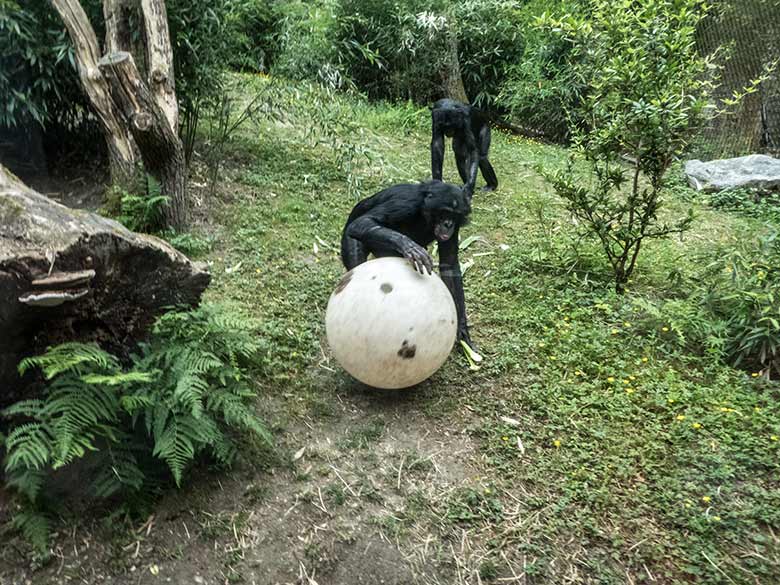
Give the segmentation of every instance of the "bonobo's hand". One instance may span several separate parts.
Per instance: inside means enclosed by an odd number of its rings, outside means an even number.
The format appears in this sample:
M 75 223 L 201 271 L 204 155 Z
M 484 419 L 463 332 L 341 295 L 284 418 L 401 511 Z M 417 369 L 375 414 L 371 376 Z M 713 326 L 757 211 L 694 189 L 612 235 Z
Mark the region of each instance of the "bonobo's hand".
M 433 262 L 426 249 L 413 242 L 403 248 L 402 252 L 404 257 L 409 260 L 412 265 L 420 274 L 424 274 L 426 269 L 429 275 L 432 274 L 433 268 Z

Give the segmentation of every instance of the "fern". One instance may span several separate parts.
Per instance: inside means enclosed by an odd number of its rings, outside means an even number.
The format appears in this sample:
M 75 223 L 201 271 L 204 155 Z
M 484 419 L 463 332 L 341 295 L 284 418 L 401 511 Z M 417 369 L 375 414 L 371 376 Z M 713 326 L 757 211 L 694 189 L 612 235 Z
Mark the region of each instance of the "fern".
M 54 347 L 42 355 L 24 359 L 18 367 L 22 373 L 38 367 L 47 383 L 39 398 L 17 402 L 2 413 L 16 422 L 4 439 L 6 480 L 26 501 L 16 526 L 38 546 L 46 544 L 41 535 L 48 525 L 37 512 L 39 496 L 49 472 L 94 453 L 97 472 L 89 487 L 99 497 L 143 491 L 151 476 L 148 462 L 155 459 L 164 463 L 177 486 L 182 484 L 188 468 L 200 454 L 209 454 L 222 464 L 229 465 L 238 453 L 233 430 L 248 433 L 270 445 L 272 436 L 250 407 L 256 394 L 249 388 L 245 366 L 256 357 L 261 347 L 253 324 L 240 315 L 221 306 L 204 305 L 194 311 L 172 311 L 158 318 L 149 341 L 140 345 L 129 366 L 123 368 L 117 359 L 94 344 L 69 343 Z

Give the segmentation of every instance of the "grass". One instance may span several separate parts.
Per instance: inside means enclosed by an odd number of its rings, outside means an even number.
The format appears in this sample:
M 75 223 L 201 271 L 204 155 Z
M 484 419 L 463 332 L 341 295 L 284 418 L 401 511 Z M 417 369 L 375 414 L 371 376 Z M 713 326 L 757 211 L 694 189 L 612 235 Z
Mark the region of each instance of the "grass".
M 210 221 L 183 243 L 198 249 L 215 276 L 207 297 L 232 302 L 264 323 L 265 362 L 257 366 L 257 383 L 275 417 L 282 447 L 293 453 L 303 444 L 311 445 L 290 472 L 290 481 L 263 488 L 263 478 L 251 477 L 241 513 L 280 500 L 277 517 L 292 519 L 304 506 L 322 522 L 336 525 L 332 546 L 347 546 L 376 529 L 399 550 L 413 578 L 422 583 L 780 583 L 780 414 L 777 385 L 734 369 L 681 341 L 690 323 L 682 316 L 671 323 L 649 318 L 645 306 L 686 296 L 678 284 L 696 275 L 700 255 L 765 231 L 763 220 L 706 206 L 677 181 L 666 194 L 666 214 L 680 214 L 693 204 L 698 218 L 686 237 L 648 243 L 625 297 L 615 295 L 608 266 L 593 242 L 579 241 L 562 205 L 535 169 L 564 165 L 566 149 L 495 132 L 491 154 L 501 184 L 497 193 L 476 193 L 472 220 L 462 237 L 481 236 L 464 251 L 466 299 L 473 337 L 487 360 L 479 371 L 470 373 L 465 358 L 454 352 L 441 371 L 412 391 L 380 394 L 361 389 L 329 357 L 323 323 L 327 298 L 343 271 L 338 256 L 339 232 L 360 188 L 362 197 L 392 183 L 425 179 L 428 174 L 429 113 L 407 106 L 371 105 L 344 97 L 316 101 L 305 97 L 312 89 L 300 88 L 299 102 L 281 102 L 273 118 L 240 128 L 230 142 L 216 198 L 209 202 Z M 305 536 L 298 575 L 335 574 L 338 554 Z M 250 579 L 253 567 L 232 549 L 223 558 L 227 580 Z M 341 129 L 340 115 L 362 131 L 349 137 L 317 130 L 320 117 Z M 203 522 L 211 532 L 229 530 L 239 544 L 244 537 L 223 513 Z M 267 91 L 268 80 L 243 77 L 243 92 Z M 351 141 L 355 155 L 346 164 L 342 144 Z M 449 157 L 443 176 L 458 176 Z M 371 572 L 371 560 L 363 560 L 357 571 Z
M 485 582 L 494 582 L 511 567 L 538 583 L 561 582 L 570 570 L 571 582 L 777 582 L 780 578 L 777 531 L 780 526 L 777 435 L 780 416 L 776 386 L 762 384 L 708 356 L 689 353 L 678 345 L 675 331 L 645 323 L 641 304 L 681 294 L 667 279 L 672 270 L 694 273 L 697 253 L 764 230 L 760 221 L 693 203 L 699 219 L 685 238 L 651 243 L 643 252 L 636 277 L 625 298 L 612 293 L 608 268 L 592 242 L 575 243 L 573 226 L 535 167 L 563 165 L 565 150 L 496 132 L 491 153 L 502 185 L 499 192 L 475 196 L 473 218 L 464 236 L 481 235 L 465 252 L 467 303 L 475 339 L 488 359 L 479 373 L 468 373 L 464 359 L 456 354 L 413 400 L 426 418 L 450 420 L 455 433 L 461 423 L 477 447 L 470 456 L 482 479 L 459 487 L 443 499 L 424 489 L 406 496 L 405 513 L 388 523 L 411 544 L 420 526 L 435 527 L 442 544 L 465 529 L 485 557 L 468 560 L 440 550 L 459 575 L 476 570 Z M 347 180 L 329 148 L 304 143 L 299 119 L 293 113 L 284 129 L 274 124 L 241 131 L 232 144 L 249 162 L 232 168 L 236 197 L 219 208 L 219 223 L 225 227 L 212 295 L 246 303 L 248 310 L 282 332 L 281 362 L 272 370 L 290 392 L 311 402 L 316 416 L 322 416 L 320 400 L 351 382 L 328 357 L 323 338 L 323 309 L 331 289 L 342 270 L 335 252 L 343 222 L 355 200 L 346 193 Z M 364 133 L 354 137 L 366 152 L 379 153 L 362 195 L 393 183 L 427 177 L 427 113 L 361 103 L 351 109 Z M 372 447 L 384 430 L 378 420 L 367 420 L 347 435 L 339 447 L 346 453 Z M 685 213 L 692 195 L 678 184 L 667 194 L 667 214 Z M 340 503 L 345 495 L 332 485 L 328 493 Z M 324 359 L 330 370 L 311 373 Z M 224 270 L 241 262 L 243 268 L 228 275 Z M 444 176 L 456 176 L 450 160 Z

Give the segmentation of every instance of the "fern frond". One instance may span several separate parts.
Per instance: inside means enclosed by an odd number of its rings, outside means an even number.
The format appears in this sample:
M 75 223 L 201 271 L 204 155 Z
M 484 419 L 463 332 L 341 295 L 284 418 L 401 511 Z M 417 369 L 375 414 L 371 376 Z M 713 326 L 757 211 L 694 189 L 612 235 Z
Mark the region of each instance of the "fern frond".
M 97 497 L 106 498 L 127 489 L 137 491 L 142 488 L 145 480 L 145 475 L 139 465 L 135 454 L 129 449 L 120 447 L 106 450 L 104 463 L 99 467 L 99 471 L 92 484 L 92 489 Z
M 36 367 L 41 369 L 46 379 L 50 380 L 61 373 L 68 372 L 80 373 L 85 365 L 91 365 L 103 369 L 118 369 L 118 363 L 115 357 L 102 350 L 95 343 L 87 344 L 76 342 L 69 342 L 51 348 L 44 354 L 23 359 L 17 368 L 22 376 L 29 368 Z
M 194 457 L 196 452 L 192 437 L 176 417 L 171 417 L 170 421 L 163 432 L 155 443 L 153 454 L 166 462 L 178 487 L 181 485 L 181 481 L 184 470 Z
M 6 484 L 26 496 L 30 502 L 35 502 L 45 481 L 45 472 L 41 470 L 25 468 L 9 473 L 6 479 Z
M 42 400 L 34 399 L 23 400 L 13 404 L 2 411 L 3 416 L 7 418 L 15 416 L 33 417 L 40 411 L 44 403 Z
M 5 461 L 5 468 L 8 472 L 25 469 L 43 469 L 48 463 L 50 459 L 52 438 L 48 430 L 41 422 L 31 422 L 14 427 L 10 432 L 5 442 L 7 453 Z
M 91 385 L 103 385 L 114 386 L 127 385 L 139 383 L 148 383 L 154 381 L 154 372 L 142 372 L 133 371 L 125 373 L 119 373 L 107 375 L 95 374 L 88 374 L 81 377 L 84 382 Z
M 48 544 L 50 533 L 50 526 L 48 518 L 40 511 L 29 508 L 25 508 L 15 514 L 11 521 L 11 526 L 16 530 L 20 531 L 24 537 L 35 549 L 41 556 L 48 557 Z

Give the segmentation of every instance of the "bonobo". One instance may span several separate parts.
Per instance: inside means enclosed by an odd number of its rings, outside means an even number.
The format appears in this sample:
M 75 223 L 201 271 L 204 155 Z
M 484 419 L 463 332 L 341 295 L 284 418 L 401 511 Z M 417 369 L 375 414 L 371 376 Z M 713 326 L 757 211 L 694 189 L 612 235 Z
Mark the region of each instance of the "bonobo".
M 452 295 L 458 314 L 458 338 L 473 348 L 468 329 L 462 280 L 458 256 L 458 239 L 459 229 L 466 221 L 471 210 L 469 200 L 462 188 L 436 180 L 418 184 L 398 184 L 381 191 L 357 204 L 350 214 L 342 235 L 341 246 L 342 261 L 348 270 L 366 261 L 370 252 L 376 257 L 395 256 L 407 258 L 418 272 L 431 274 L 433 267 L 433 262 L 425 247 L 434 241 L 438 242 L 440 275 Z
M 431 171 L 433 180 L 442 180 L 442 172 L 444 153 L 444 135 L 451 137 L 458 170 L 469 197 L 473 196 L 477 175 L 477 168 L 480 169 L 487 185 L 482 189 L 492 191 L 498 187 L 497 177 L 488 159 L 488 153 L 490 145 L 490 128 L 484 114 L 476 108 L 450 99 L 441 99 L 434 104 L 432 111 Z

